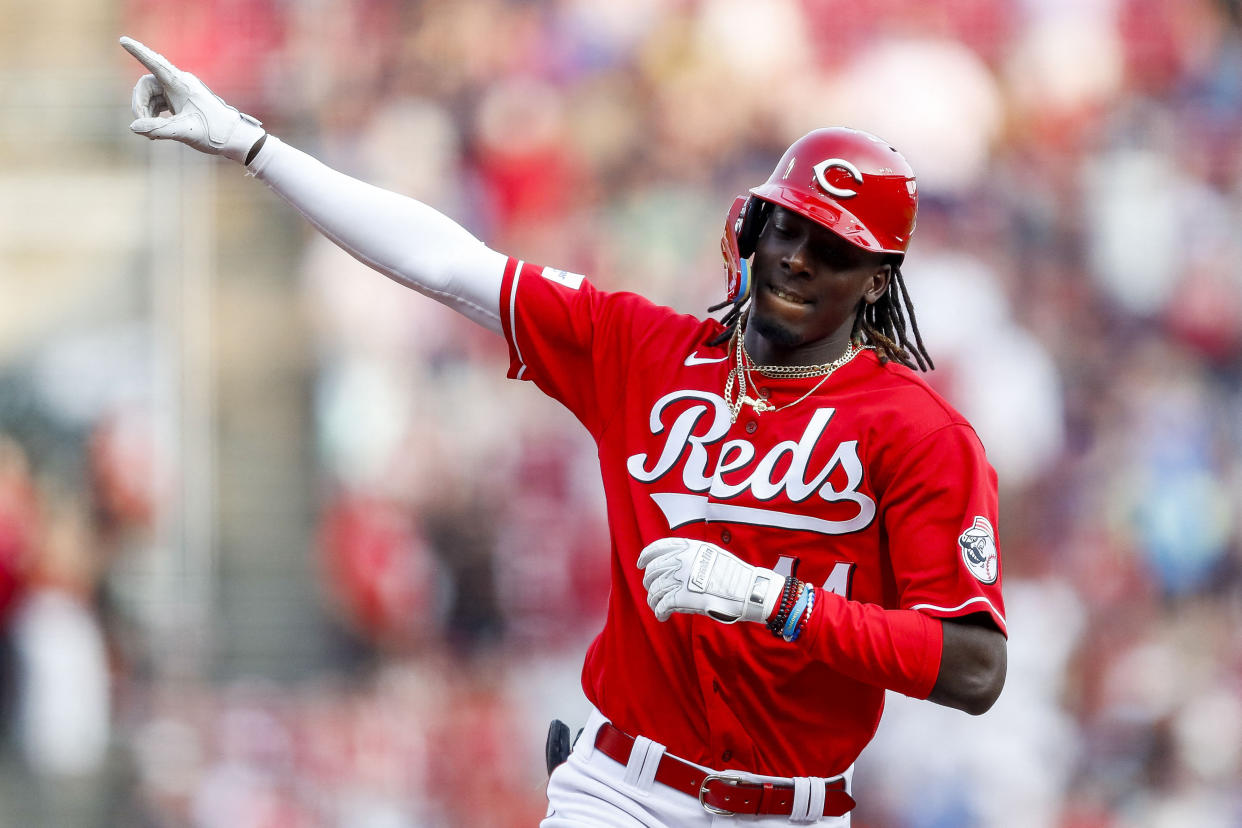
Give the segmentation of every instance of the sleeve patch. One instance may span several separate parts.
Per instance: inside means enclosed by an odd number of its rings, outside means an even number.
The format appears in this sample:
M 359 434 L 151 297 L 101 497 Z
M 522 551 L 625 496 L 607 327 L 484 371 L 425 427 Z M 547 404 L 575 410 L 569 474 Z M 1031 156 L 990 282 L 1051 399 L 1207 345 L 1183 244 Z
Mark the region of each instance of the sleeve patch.
M 568 288 L 575 290 L 579 289 L 585 277 L 584 275 L 545 267 L 542 271 L 543 277 L 560 284 Z
M 999 574 L 999 558 L 995 540 L 995 533 L 990 523 L 985 517 L 976 516 L 972 525 L 959 536 L 958 541 L 964 563 L 969 571 L 982 583 L 989 584 L 995 583 Z

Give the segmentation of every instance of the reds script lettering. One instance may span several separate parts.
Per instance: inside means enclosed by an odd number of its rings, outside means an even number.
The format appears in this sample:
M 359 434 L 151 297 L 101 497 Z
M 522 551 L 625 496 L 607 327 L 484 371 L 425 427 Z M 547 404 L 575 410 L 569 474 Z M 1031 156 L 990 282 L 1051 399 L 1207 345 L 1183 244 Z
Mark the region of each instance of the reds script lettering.
M 683 456 L 682 483 L 691 492 L 704 492 L 717 501 L 732 499 L 749 490 L 758 501 L 771 501 L 783 494 L 794 504 L 816 495 L 828 502 L 854 502 L 858 512 L 846 520 L 830 521 L 765 509 L 735 507 L 717 514 L 734 522 L 802 528 L 827 534 L 845 534 L 867 527 L 875 515 L 876 505 L 873 499 L 857 490 L 863 479 L 863 468 L 857 452 L 857 440 L 840 441 L 828 462 L 808 480 L 811 456 L 835 413 L 835 408 L 817 408 L 799 439 L 780 442 L 759 459 L 754 445 L 747 439 L 733 439 L 723 443 L 712 469 L 708 447 L 720 442 L 730 430 L 729 407 L 721 396 L 702 390 L 678 390 L 658 399 L 651 412 L 648 425 L 653 436 L 667 432 L 663 416 L 675 402 L 692 401 L 706 404 L 690 405 L 673 418 L 658 457 L 652 464 L 648 454 L 635 454 L 627 459 L 627 471 L 635 480 L 651 484 L 672 470 Z M 689 502 L 708 508 L 708 498 L 653 496 L 673 525 L 688 523 L 684 512 Z M 845 486 L 837 490 L 828 478 L 839 468 L 846 474 Z M 774 471 L 785 454 L 791 460 L 785 473 L 774 480 Z M 729 474 L 736 482 L 726 482 L 724 475 Z

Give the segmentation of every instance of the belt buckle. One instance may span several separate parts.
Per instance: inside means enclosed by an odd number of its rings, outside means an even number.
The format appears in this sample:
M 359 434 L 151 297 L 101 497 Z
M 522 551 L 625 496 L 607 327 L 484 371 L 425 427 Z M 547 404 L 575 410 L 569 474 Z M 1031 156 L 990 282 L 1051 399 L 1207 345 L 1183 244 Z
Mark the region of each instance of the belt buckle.
M 739 777 L 725 774 L 708 774 L 700 784 L 698 796 L 699 801 L 704 810 L 714 815 L 735 815 L 735 812 L 709 805 L 705 800 L 709 783 L 715 780 L 721 781 L 736 786 L 743 784 L 746 781 Z

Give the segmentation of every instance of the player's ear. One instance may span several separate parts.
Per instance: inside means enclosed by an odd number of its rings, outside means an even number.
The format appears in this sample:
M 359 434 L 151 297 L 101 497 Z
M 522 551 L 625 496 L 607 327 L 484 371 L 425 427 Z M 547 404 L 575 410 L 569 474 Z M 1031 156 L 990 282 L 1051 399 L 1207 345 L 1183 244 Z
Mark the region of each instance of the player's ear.
M 867 304 L 873 304 L 881 298 L 887 292 L 892 276 L 893 266 L 890 261 L 886 260 L 878 265 L 870 275 L 864 291 L 863 298 Z

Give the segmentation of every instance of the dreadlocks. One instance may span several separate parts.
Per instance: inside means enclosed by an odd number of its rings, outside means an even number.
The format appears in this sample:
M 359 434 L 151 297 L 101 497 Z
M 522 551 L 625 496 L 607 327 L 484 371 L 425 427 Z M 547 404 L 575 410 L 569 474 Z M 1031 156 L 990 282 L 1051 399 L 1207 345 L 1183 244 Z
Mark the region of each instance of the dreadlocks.
M 873 305 L 861 301 L 850 338 L 875 347 L 881 362 L 896 361 L 912 369 L 916 368 L 925 372 L 935 367 L 923 344 L 911 299 L 905 287 L 900 265 L 900 257 L 895 256 L 890 259 L 891 275 L 886 292 Z M 914 342 L 910 342 L 906 319 L 914 335 Z
M 901 256 L 893 255 L 886 261 L 891 267 L 891 275 L 886 293 L 873 304 L 860 302 L 851 333 L 852 340 L 875 348 L 882 364 L 890 360 L 924 372 L 934 369 L 934 363 L 925 348 L 919 329 L 912 302 L 906 289 L 901 271 Z M 743 304 L 734 304 L 720 321 L 726 328 L 707 344 L 713 346 L 724 344 L 732 337 L 743 316 Z M 709 312 L 714 312 L 730 304 L 727 300 L 709 308 Z M 909 331 L 913 331 L 914 341 L 909 338 Z
M 728 300 L 712 306 L 708 309 L 708 313 L 713 313 L 728 305 L 732 304 L 731 308 L 720 321 L 724 326 L 724 331 L 708 342 L 709 347 L 723 344 L 731 339 L 735 330 L 741 319 L 744 303 L 732 303 Z

